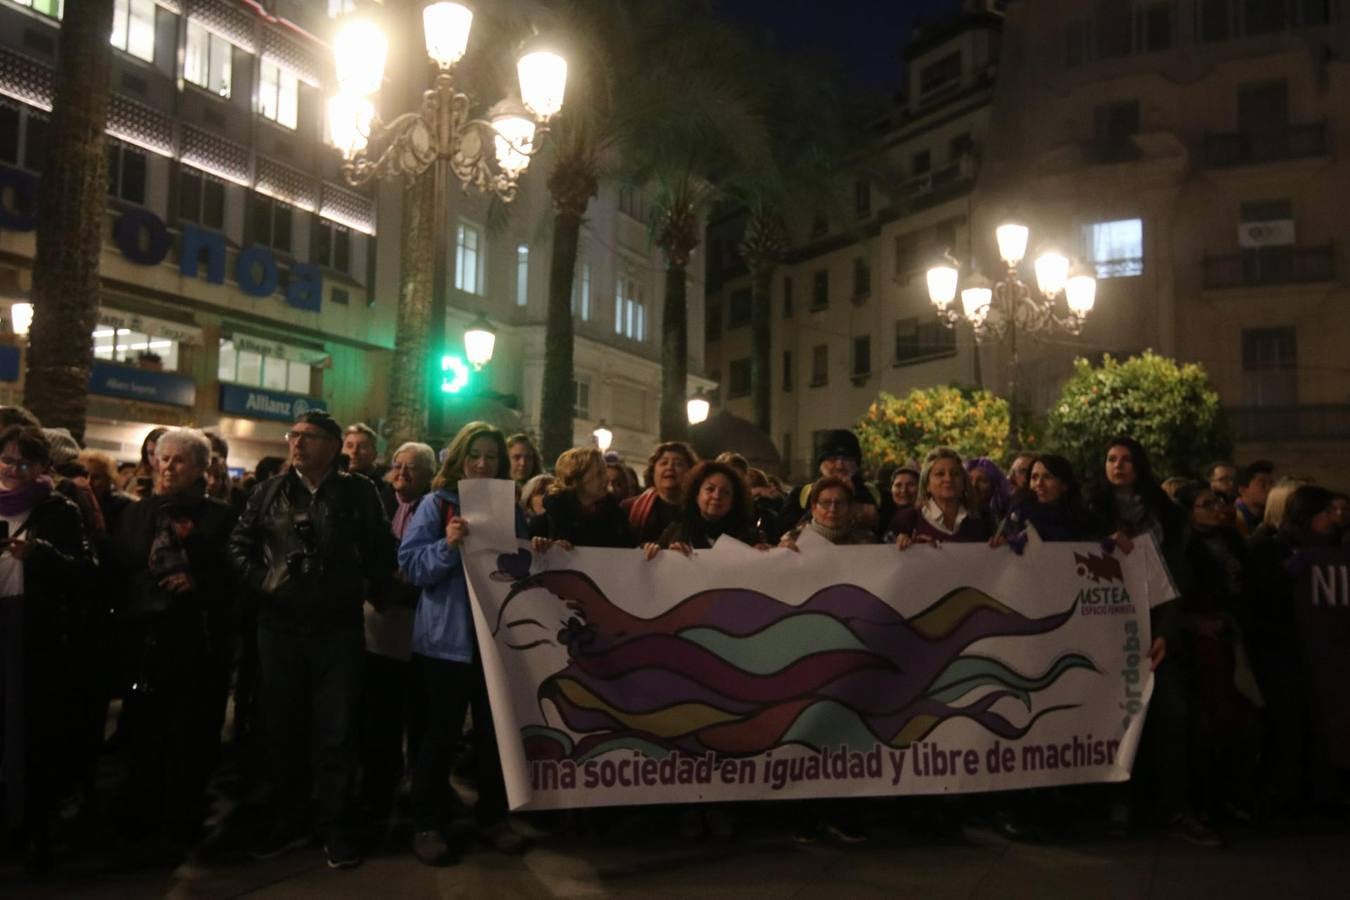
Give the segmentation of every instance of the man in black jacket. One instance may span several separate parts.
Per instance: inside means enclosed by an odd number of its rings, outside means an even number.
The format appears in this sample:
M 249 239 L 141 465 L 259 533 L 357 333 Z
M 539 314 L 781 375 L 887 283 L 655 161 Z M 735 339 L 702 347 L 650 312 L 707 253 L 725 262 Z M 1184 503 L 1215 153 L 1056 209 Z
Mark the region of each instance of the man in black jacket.
M 262 725 L 269 750 L 272 823 L 253 853 L 260 858 L 274 856 L 305 841 L 304 812 L 309 795 L 307 748 L 313 747 L 312 770 L 317 807 L 316 825 L 331 868 L 358 866 L 361 859 L 350 816 L 357 761 L 356 731 L 364 649 L 363 600 L 396 569 L 395 544 L 373 483 L 341 471 L 336 464 L 343 436 L 339 424 L 325 412 L 309 411 L 299 416 L 288 435 L 291 469 L 256 488 L 230 538 L 230 558 L 246 584 L 262 594 L 258 618 Z

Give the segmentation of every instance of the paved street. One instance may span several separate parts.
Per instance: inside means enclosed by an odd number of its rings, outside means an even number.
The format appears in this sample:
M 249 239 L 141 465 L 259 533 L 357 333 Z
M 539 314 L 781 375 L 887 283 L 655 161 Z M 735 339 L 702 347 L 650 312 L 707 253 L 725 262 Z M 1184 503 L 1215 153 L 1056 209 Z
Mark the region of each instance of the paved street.
M 901 831 L 878 829 L 873 842 L 862 847 L 796 846 L 787 833 L 753 832 L 730 844 L 667 845 L 651 840 L 639 846 L 596 848 L 575 839 L 546 838 L 521 859 L 483 851 L 471 854 L 458 866 L 436 870 L 420 865 L 407 852 L 373 857 L 356 871 L 330 872 L 317 849 L 301 850 L 275 861 L 209 869 L 111 874 L 90 863 L 38 880 L 26 879 L 14 868 L 0 869 L 0 896 L 29 898 L 140 897 L 208 898 L 411 897 L 766 897 L 783 900 L 834 895 L 840 897 L 1001 898 L 1037 897 L 1086 898 L 1344 898 L 1350 881 L 1350 828 L 1321 821 L 1284 835 L 1237 835 L 1229 850 L 1209 850 L 1156 839 L 1094 839 L 1047 847 L 1010 843 L 982 829 L 967 828 L 962 838 L 936 845 Z

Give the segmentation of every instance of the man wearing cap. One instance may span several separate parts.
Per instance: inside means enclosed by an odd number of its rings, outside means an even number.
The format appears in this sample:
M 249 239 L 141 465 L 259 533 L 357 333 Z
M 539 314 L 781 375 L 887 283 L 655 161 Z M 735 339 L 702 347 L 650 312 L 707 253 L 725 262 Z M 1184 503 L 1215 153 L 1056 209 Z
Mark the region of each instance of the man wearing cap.
M 859 528 L 876 530 L 879 517 L 878 505 L 879 499 L 874 489 L 864 481 L 860 473 L 862 453 L 856 436 L 849 430 L 839 429 L 826 432 L 817 454 L 816 460 L 820 477 L 835 477 L 850 482 L 854 491 L 854 525 Z M 792 521 L 799 521 L 809 509 L 808 499 L 813 483 L 808 483 L 801 488 L 793 499 L 796 514 Z
M 396 546 L 374 485 L 367 479 L 341 471 L 337 462 L 343 439 L 342 429 L 328 413 L 312 409 L 299 416 L 287 435 L 290 470 L 255 489 L 230 539 L 231 561 L 246 583 L 261 594 L 257 636 L 262 685 L 262 727 L 268 751 L 271 822 L 263 828 L 254 856 L 267 859 L 308 840 L 304 814 L 311 793 L 305 772 L 312 772 L 316 809 L 315 833 L 321 838 L 330 868 L 348 868 L 362 861 L 350 812 L 357 765 L 356 731 L 364 650 L 363 601 L 396 569 Z

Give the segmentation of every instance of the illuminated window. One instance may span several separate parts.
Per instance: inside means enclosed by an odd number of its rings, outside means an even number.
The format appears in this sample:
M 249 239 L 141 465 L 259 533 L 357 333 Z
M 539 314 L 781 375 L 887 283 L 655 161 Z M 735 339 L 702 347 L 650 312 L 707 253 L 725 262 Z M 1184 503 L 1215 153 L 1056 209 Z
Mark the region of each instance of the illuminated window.
M 645 299 L 644 287 L 638 279 L 630 275 L 625 275 L 617 279 L 615 297 L 615 333 L 637 341 L 646 341 Z
M 189 19 L 187 25 L 187 36 L 184 60 L 184 79 L 225 99 L 231 96 L 232 53 L 234 48 L 227 40 L 209 31 L 195 20 Z
M 484 293 L 483 277 L 484 265 L 484 256 L 481 230 L 475 226 L 462 222 L 457 226 L 455 277 L 455 286 L 458 290 L 471 294 L 480 295 Z
M 113 46 L 147 62 L 153 62 L 155 49 L 155 19 L 156 9 L 154 0 L 115 0 L 113 26 L 110 39 Z
M 259 111 L 264 117 L 288 128 L 296 129 L 298 116 L 298 80 L 295 74 L 279 66 L 270 60 L 263 59 L 260 66 Z
M 1084 256 L 1095 268 L 1096 277 L 1100 279 L 1143 275 L 1143 241 L 1142 220 L 1137 218 L 1083 225 Z
M 314 366 L 308 361 L 316 355 L 316 351 L 253 340 L 247 337 L 221 338 L 219 343 L 218 378 L 223 382 L 301 394 L 310 394 Z
M 134 364 L 155 363 L 156 357 L 163 370 L 176 372 L 179 362 L 179 343 L 171 339 L 111 326 L 98 325 L 92 333 L 95 359 Z
M 39 13 L 58 19 L 62 18 L 63 12 L 63 0 L 14 0 L 18 5 L 28 7 Z
M 524 244 L 519 244 L 516 249 L 517 262 L 516 267 L 516 305 L 522 307 L 528 305 L 529 247 Z
M 583 321 L 589 321 L 591 317 L 591 268 L 588 260 L 581 260 L 575 265 L 571 304 L 572 314 L 578 317 Z

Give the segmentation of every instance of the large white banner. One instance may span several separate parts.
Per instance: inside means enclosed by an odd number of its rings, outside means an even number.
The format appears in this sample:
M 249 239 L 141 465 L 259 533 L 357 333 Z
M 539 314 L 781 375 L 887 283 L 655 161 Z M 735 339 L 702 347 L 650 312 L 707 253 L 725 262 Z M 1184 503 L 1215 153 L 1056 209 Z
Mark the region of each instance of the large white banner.
M 981 545 L 837 547 L 805 535 L 797 552 L 780 549 L 760 552 L 728 539 L 689 558 L 669 551 L 648 562 L 638 550 L 577 549 L 536 554 L 513 536 L 512 486 L 500 480 L 465 480 L 459 490 L 471 531 L 464 556 L 511 808 L 534 809 L 653 803 L 968 792 L 1128 779 L 1151 690 L 1149 608 L 1172 597 L 1170 581 L 1151 542 L 1140 542 L 1131 555 L 1106 555 L 1098 544 L 1031 543 L 1022 556 Z

